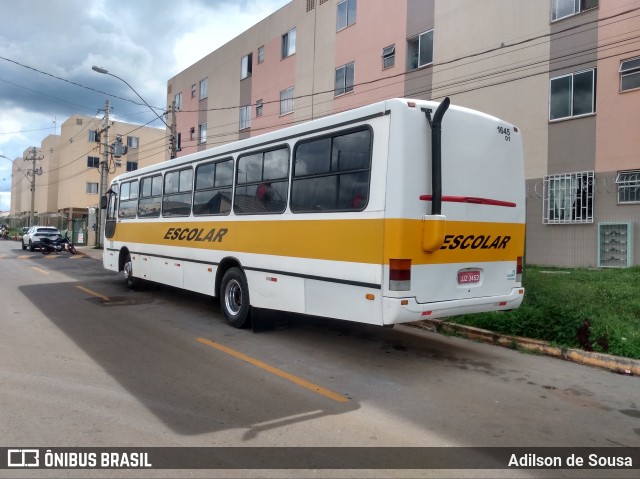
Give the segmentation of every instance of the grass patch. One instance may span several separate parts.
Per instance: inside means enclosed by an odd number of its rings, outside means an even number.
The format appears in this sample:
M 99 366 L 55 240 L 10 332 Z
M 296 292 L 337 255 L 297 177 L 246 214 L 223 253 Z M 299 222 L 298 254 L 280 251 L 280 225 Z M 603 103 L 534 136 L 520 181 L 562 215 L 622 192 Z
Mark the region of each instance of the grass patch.
M 515 311 L 473 314 L 451 318 L 452 322 L 481 328 L 504 334 L 544 340 L 561 347 L 581 348 L 588 351 L 596 351 L 640 360 L 640 267 L 625 269 L 555 269 L 529 266 L 525 269 L 523 283 L 526 291 L 522 306 Z

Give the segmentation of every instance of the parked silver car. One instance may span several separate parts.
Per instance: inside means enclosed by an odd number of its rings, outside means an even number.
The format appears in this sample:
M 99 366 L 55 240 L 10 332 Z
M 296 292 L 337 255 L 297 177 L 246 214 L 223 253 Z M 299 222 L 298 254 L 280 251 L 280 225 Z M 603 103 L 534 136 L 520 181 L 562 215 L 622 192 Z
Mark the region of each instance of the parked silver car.
M 62 236 L 58 228 L 47 226 L 33 226 L 22 236 L 22 249 L 26 251 L 27 247 L 32 251 L 39 247 L 41 237 L 47 237 L 54 240 Z

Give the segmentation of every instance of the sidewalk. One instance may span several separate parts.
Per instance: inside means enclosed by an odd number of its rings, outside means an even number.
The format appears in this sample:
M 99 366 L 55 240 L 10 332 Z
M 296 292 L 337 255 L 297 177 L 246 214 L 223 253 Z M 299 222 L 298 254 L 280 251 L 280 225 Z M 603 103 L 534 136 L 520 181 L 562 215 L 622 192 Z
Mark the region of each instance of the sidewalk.
M 571 361 L 580 364 L 598 367 L 625 375 L 640 376 L 640 360 L 631 359 L 622 357 L 570 348 L 562 348 L 550 345 L 548 342 L 521 337 L 504 335 L 483 329 L 456 324 L 441 320 L 434 319 L 410 323 L 410 326 L 445 334 L 454 335 L 491 344 L 538 353 Z
M 78 253 L 91 258 L 102 261 L 103 249 L 98 249 L 93 246 L 79 246 L 75 245 L 76 249 Z

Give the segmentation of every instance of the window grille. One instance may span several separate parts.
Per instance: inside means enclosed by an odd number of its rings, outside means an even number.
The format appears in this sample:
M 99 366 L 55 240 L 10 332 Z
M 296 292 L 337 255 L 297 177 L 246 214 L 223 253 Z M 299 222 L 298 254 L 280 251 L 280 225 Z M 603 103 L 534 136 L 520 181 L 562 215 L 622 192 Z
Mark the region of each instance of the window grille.
M 594 185 L 594 171 L 552 175 L 545 177 L 543 183 L 543 224 L 560 224 L 593 223 Z
M 615 181 L 618 187 L 618 203 L 640 203 L 640 170 L 630 171 L 619 172 Z
M 618 223 L 607 222 L 598 224 L 598 267 L 615 267 L 622 268 L 632 266 L 633 262 L 632 251 L 633 253 L 633 223 Z

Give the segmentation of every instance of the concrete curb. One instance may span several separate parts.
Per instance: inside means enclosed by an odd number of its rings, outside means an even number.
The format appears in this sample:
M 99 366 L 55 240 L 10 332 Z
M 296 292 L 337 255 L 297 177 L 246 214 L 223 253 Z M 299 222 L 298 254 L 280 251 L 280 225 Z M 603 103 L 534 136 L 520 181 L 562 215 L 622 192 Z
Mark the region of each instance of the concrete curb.
M 102 260 L 103 250 L 99 249 L 89 246 L 76 246 L 78 253 L 90 258 L 95 259 Z
M 640 360 L 626 358 L 600 353 L 584 351 L 578 349 L 554 347 L 547 342 L 520 337 L 504 335 L 490 331 L 440 320 L 433 319 L 410 323 L 411 326 L 436 332 L 457 335 L 470 339 L 514 349 L 522 349 L 543 354 L 577 363 L 606 369 L 621 374 L 627 375 L 640 376 Z

